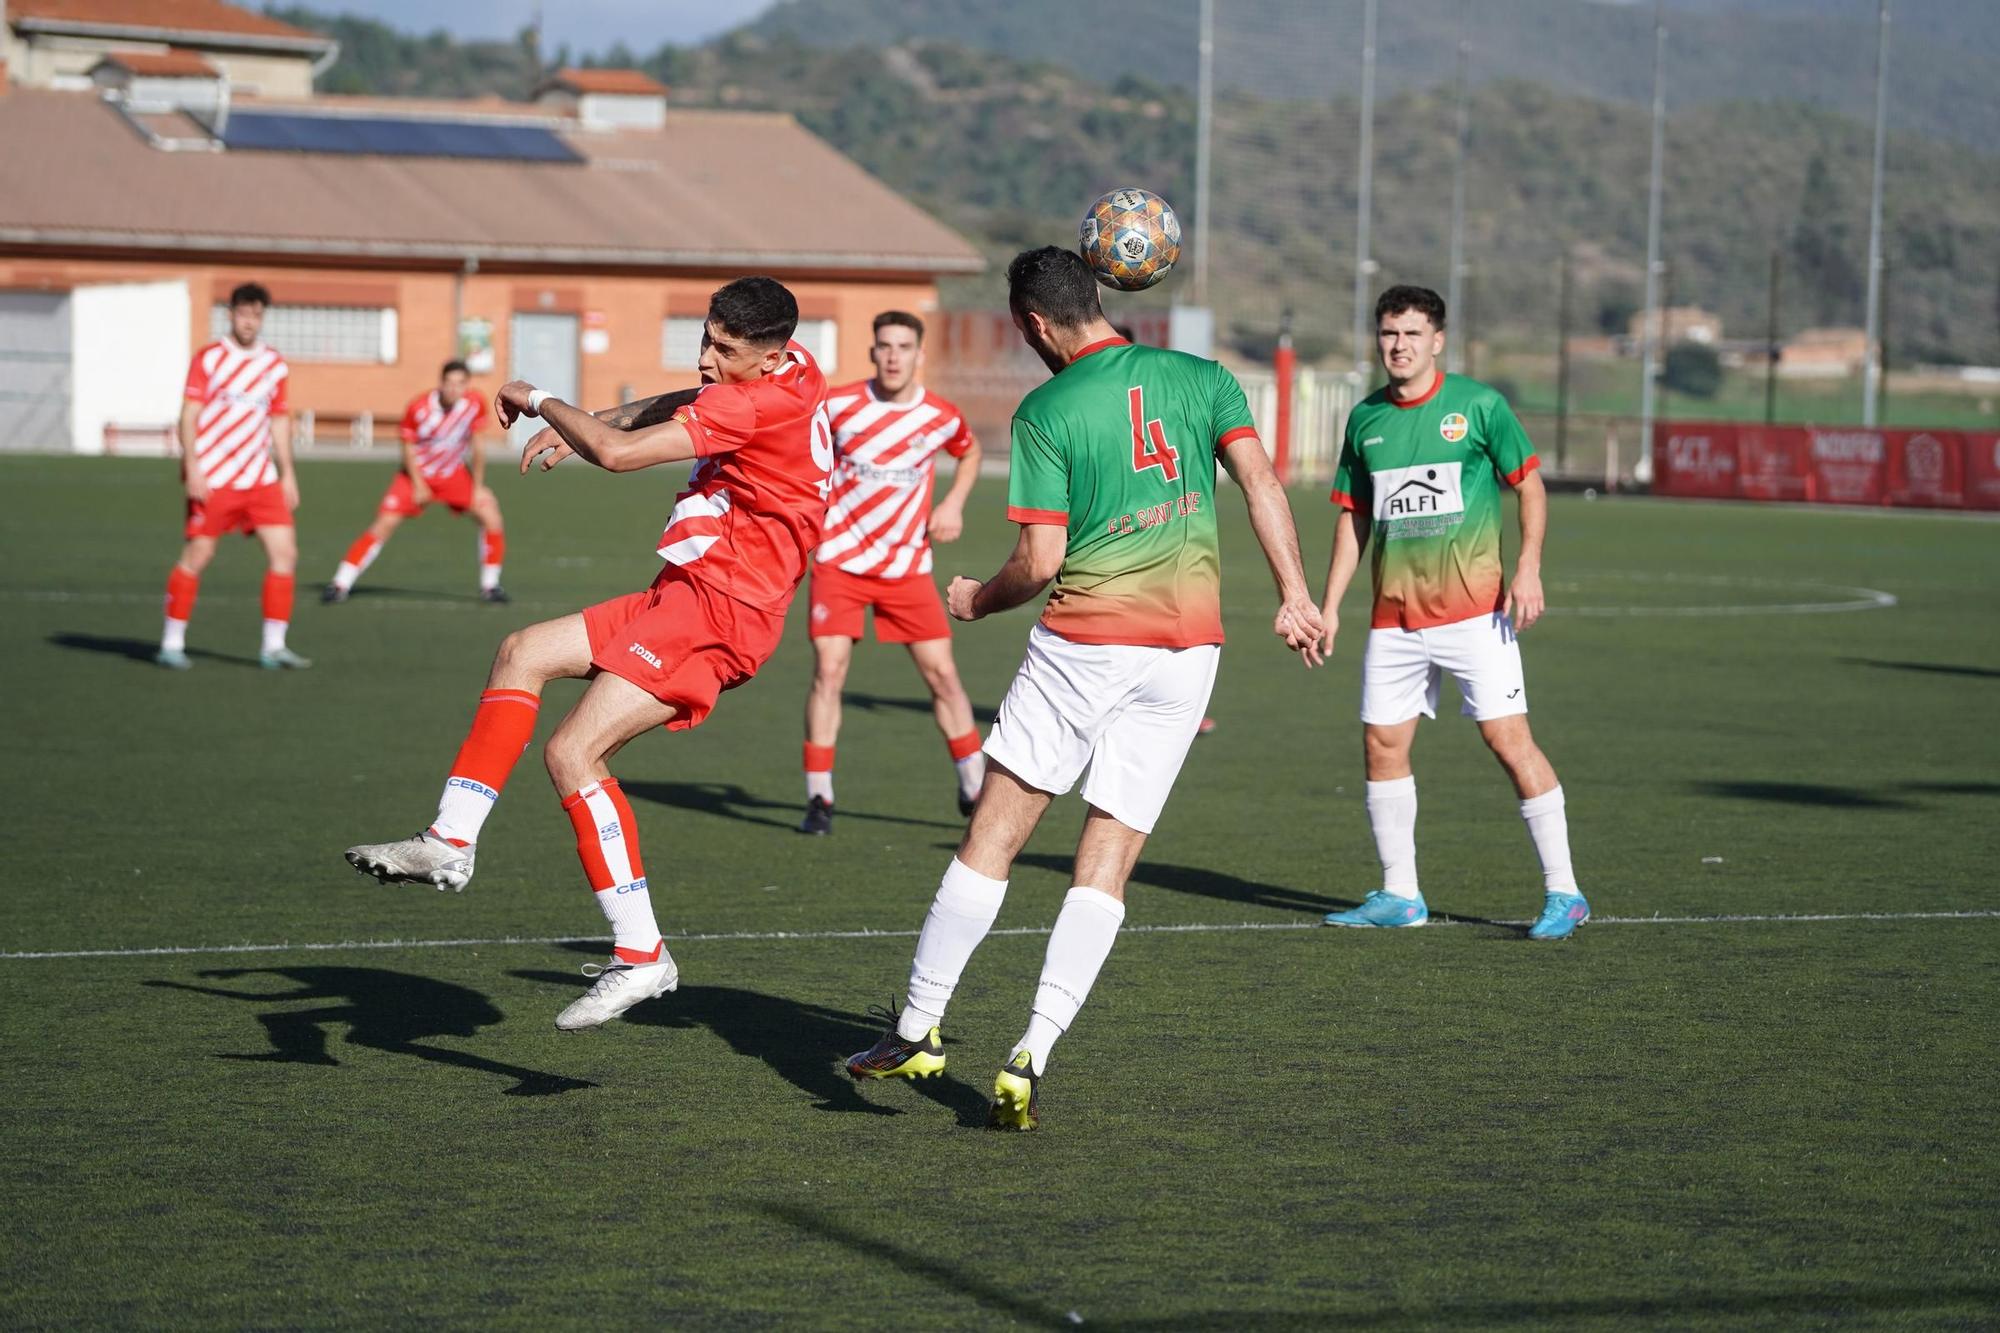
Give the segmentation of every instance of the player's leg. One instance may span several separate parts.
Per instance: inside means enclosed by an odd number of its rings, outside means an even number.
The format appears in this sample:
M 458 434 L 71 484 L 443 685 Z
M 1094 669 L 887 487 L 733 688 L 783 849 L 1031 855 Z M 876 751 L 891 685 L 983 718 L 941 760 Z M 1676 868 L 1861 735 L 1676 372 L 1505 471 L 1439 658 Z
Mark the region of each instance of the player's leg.
M 935 722 L 944 738 L 956 772 L 961 813 L 970 815 L 984 779 L 985 763 L 971 705 L 956 668 L 949 636 L 908 643 L 909 652 L 931 695 Z
M 1358 906 L 1326 915 L 1325 924 L 1348 927 L 1402 927 L 1423 925 L 1429 915 L 1419 887 L 1414 833 L 1418 809 L 1417 792 L 1410 757 L 1419 719 L 1435 715 L 1440 677 L 1423 632 L 1380 628 L 1371 630 L 1364 653 L 1362 709 L 1366 813 L 1382 867 L 1382 886 L 1368 893 Z
M 403 521 L 403 514 L 390 506 L 390 497 L 385 497 L 384 502 L 369 526 L 349 547 L 331 579 L 322 591 L 321 600 L 328 603 L 344 602 L 361 575 L 373 564 L 390 538 Z M 398 474 L 404 482 L 407 490 L 407 476 Z
M 260 648 L 260 664 L 268 669 L 304 669 L 311 665 L 310 661 L 291 651 L 286 642 L 295 596 L 297 549 L 295 528 L 288 522 L 282 525 L 261 524 L 254 530 L 267 556 L 267 570 L 262 587 L 262 634 Z
M 186 670 L 191 664 L 185 652 L 186 634 L 198 593 L 200 576 L 213 558 L 217 544 L 214 536 L 191 533 L 167 580 L 161 643 L 155 661 L 170 668 Z M 198 520 L 190 520 L 190 528 L 196 527 Z
M 814 653 L 814 672 L 806 703 L 803 763 L 808 809 L 797 830 L 806 834 L 821 835 L 831 833 L 835 799 L 833 780 L 837 738 L 841 722 L 841 694 L 851 661 L 854 638 L 841 633 L 817 634 L 811 640 Z
M 679 972 L 667 951 L 652 908 L 636 820 L 619 783 L 609 773 L 608 762 L 630 739 L 673 721 L 679 710 L 629 680 L 606 672 L 599 674 L 545 745 L 546 768 L 573 826 L 580 860 L 596 900 L 614 932 L 613 958 L 596 972 L 593 986 L 556 1019 L 557 1027 L 571 1031 L 597 1026 L 640 1002 L 675 989 Z
M 592 670 L 593 639 L 588 617 L 601 614 L 607 627 L 621 623 L 618 606 L 633 599 L 620 599 L 589 611 L 531 625 L 502 639 L 469 731 L 449 769 L 433 824 L 422 833 L 400 842 L 352 847 L 345 856 L 357 869 L 384 882 L 423 883 L 462 891 L 473 872 L 475 847 L 485 821 L 534 733 L 542 689 L 549 680 L 587 676 Z
M 482 486 L 475 491 L 469 510 L 479 525 L 478 546 L 478 582 L 482 599 L 489 602 L 504 603 L 511 600 L 500 583 L 505 553 L 504 525 L 497 499 L 492 491 Z

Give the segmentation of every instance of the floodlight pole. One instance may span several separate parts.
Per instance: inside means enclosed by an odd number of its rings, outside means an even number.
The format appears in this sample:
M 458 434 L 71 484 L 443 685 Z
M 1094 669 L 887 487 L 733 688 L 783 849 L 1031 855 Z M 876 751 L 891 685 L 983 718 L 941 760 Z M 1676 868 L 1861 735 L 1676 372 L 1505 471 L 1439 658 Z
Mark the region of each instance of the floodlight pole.
M 1461 312 L 1462 281 L 1464 273 L 1464 237 L 1466 176 L 1469 130 L 1469 108 L 1467 82 L 1469 54 L 1469 20 L 1470 0 L 1461 0 L 1456 63 L 1457 100 L 1456 111 L 1456 153 L 1454 169 L 1446 307 L 1448 321 L 1458 319 Z M 1465 363 L 1460 338 L 1453 336 L 1446 341 L 1446 373 L 1461 373 Z
M 1663 0 L 1655 0 L 1655 37 L 1651 155 L 1649 189 L 1645 316 L 1642 327 L 1642 387 L 1639 457 L 1650 457 L 1654 425 L 1656 386 L 1662 314 L 1658 306 L 1661 270 L 1660 243 L 1665 106 L 1664 81 L 1664 56 L 1666 41 Z
M 1882 230 L 1885 142 L 1887 111 L 1887 68 L 1890 27 L 1889 0 L 1878 0 L 1878 39 L 1876 59 L 1876 97 L 1871 198 L 1865 349 L 1863 425 L 1876 426 L 1882 374 L 1883 351 L 1880 344 L 1883 267 Z
M 1196 306 L 1207 307 L 1208 300 L 1213 88 L 1214 0 L 1201 0 L 1198 39 L 1198 83 L 1195 191 L 1193 299 Z
M 1375 267 L 1370 254 L 1370 223 L 1372 204 L 1374 89 L 1378 0 L 1366 0 L 1364 15 L 1362 91 L 1361 95 L 1357 221 L 1357 247 L 1354 282 L 1353 356 L 1355 376 L 1365 386 L 1371 374 L 1373 358 L 1368 316 L 1370 278 Z

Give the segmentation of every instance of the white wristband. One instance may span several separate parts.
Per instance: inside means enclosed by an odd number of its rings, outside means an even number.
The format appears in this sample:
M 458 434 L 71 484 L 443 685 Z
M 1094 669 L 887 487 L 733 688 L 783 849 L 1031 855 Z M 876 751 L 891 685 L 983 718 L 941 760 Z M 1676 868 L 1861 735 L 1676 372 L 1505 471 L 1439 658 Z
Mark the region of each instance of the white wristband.
M 527 410 L 530 415 L 540 416 L 541 404 L 554 395 L 538 388 L 531 390 L 528 399 Z

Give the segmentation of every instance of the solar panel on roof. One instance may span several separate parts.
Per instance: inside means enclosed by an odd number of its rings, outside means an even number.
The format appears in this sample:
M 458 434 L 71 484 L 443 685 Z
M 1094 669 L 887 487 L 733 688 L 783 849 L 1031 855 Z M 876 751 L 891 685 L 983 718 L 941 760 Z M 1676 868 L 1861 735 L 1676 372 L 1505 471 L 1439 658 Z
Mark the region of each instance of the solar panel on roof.
M 329 154 L 406 156 L 569 163 L 581 162 L 583 157 L 551 130 L 537 127 L 476 122 L 362 117 L 342 117 L 236 111 L 230 116 L 222 137 L 226 149 L 307 152 Z

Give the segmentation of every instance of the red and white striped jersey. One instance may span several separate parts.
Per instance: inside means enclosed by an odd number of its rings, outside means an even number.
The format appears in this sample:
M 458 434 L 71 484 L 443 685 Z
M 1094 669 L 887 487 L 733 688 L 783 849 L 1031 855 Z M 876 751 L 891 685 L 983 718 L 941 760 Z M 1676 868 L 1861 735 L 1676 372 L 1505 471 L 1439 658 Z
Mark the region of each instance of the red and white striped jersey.
M 450 409 L 443 407 L 439 390 L 433 389 L 419 395 L 410 402 L 400 424 L 400 439 L 415 446 L 419 471 L 425 479 L 445 478 L 463 466 L 471 437 L 484 418 L 485 404 L 476 392 L 466 391 Z
M 201 404 L 196 421 L 196 460 L 210 488 L 244 490 L 275 482 L 279 477 L 271 456 L 271 418 L 287 411 L 288 366 L 280 354 L 261 343 L 245 349 L 232 339 L 223 339 L 198 351 L 191 362 L 185 389 L 186 400 Z
M 804 575 L 808 556 L 820 537 L 834 452 L 826 408 L 825 379 L 810 354 L 794 341 L 778 370 L 748 383 L 710 383 L 674 415 L 693 437 L 697 461 L 661 535 L 658 555 L 740 602 L 782 614 Z
M 976 441 L 956 405 L 921 388 L 910 403 L 891 403 L 876 396 L 872 379 L 830 390 L 827 407 L 834 431 L 836 459 L 823 539 L 815 559 L 849 574 L 886 578 L 929 573 L 934 565 L 927 532 L 938 450 L 962 459 Z

